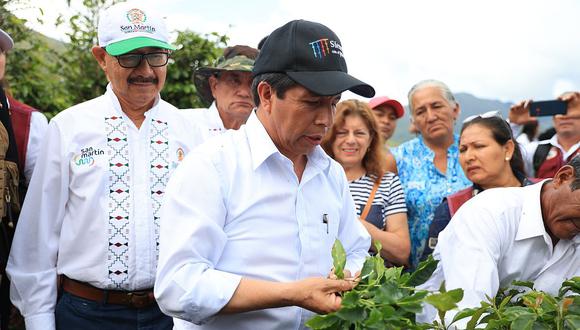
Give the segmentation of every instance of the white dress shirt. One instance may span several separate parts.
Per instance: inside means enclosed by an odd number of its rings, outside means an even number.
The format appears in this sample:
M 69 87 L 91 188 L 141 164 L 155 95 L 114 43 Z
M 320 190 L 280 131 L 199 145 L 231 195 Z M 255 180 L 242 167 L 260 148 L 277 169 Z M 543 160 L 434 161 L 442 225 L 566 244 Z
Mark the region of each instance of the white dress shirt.
M 568 149 L 567 151 L 562 147 L 558 141 L 558 137 L 556 133 L 553 137 L 548 140 L 537 141 L 533 141 L 527 144 L 522 146 L 522 154 L 524 161 L 524 165 L 525 169 L 529 176 L 536 175 L 533 166 L 533 157 L 536 150 L 540 144 L 549 144 L 559 149 L 561 152 L 564 160 L 566 160 L 580 148 L 580 141 L 579 141 Z
M 195 149 L 175 172 L 168 186 L 161 217 L 160 254 L 155 293 L 161 309 L 166 313 L 198 324 L 194 329 L 300 329 L 313 313 L 297 307 L 274 308 L 238 314 L 216 315 L 230 300 L 242 277 L 278 282 L 289 282 L 311 277 L 326 277 L 332 268 L 331 249 L 335 239 L 341 240 L 347 252 L 347 268 L 353 272 L 361 269 L 370 244 L 370 237 L 357 218 L 344 172 L 340 165 L 328 157 L 320 147 L 311 152 L 301 180 L 297 179 L 291 161 L 279 152 L 256 115 L 252 113 L 247 123 L 237 131 L 230 130 Z
M 24 174 L 27 185 L 30 182 L 37 158 L 40 152 L 41 146 L 44 140 L 45 135 L 48 127 L 48 122 L 46 117 L 41 113 L 37 111 L 33 111 L 31 114 L 30 128 L 25 159 Z
M 545 181 L 530 186 L 513 188 L 498 188 L 486 190 L 471 199 L 460 208 L 447 226 L 440 234 L 434 257 L 440 261 L 434 275 L 421 287 L 437 291 L 443 279 L 448 290 L 462 287 L 464 291 L 463 300 L 458 304 L 459 308 L 477 307 L 486 299 L 485 295 L 495 296 L 499 288 L 508 288 L 513 280 L 533 281 L 535 288 L 556 295 L 564 280 L 580 275 L 580 236 L 576 235 L 572 240 L 561 240 L 553 247 L 552 240 L 544 227 L 540 203 L 540 191 Z M 431 322 L 435 317 L 437 312 L 428 304 L 425 313 L 419 316 L 418 320 Z M 455 313 L 448 313 L 447 317 L 451 320 Z
M 203 142 L 212 137 L 220 135 L 227 130 L 224 126 L 214 100 L 209 108 L 184 109 L 180 110 L 185 116 L 189 120 L 197 127 L 199 131 L 197 134 L 199 137 L 198 141 Z
M 7 269 L 11 282 L 11 299 L 25 317 L 27 329 L 54 329 L 54 311 L 57 294 L 56 280 L 58 274 L 102 288 L 130 291 L 153 288 L 158 255 L 159 211 L 168 177 L 190 148 L 192 130 L 177 109 L 159 98 L 153 107 L 145 113 L 145 119 L 139 129 L 124 114 L 114 93 L 108 86 L 105 95 L 75 106 L 60 113 L 51 122 L 28 191 L 16 232 Z

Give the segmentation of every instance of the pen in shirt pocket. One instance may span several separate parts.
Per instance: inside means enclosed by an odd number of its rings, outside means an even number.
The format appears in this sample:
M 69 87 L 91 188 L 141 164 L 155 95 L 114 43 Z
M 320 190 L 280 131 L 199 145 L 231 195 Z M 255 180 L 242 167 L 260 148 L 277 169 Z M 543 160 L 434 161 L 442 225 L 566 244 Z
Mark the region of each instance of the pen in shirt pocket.
M 324 213 L 322 217 L 322 223 L 326 225 L 326 231 L 328 235 L 329 232 L 329 223 L 328 214 Z

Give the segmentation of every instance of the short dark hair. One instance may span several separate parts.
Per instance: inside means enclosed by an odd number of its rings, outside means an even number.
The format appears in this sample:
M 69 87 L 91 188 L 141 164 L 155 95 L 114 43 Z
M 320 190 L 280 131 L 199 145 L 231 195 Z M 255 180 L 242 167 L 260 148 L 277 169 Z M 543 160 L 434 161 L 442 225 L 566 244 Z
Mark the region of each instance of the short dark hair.
M 572 182 L 570 186 L 572 191 L 574 191 L 578 189 L 580 189 L 580 154 L 578 154 L 569 161 L 568 161 L 567 165 L 573 166 L 574 170 L 575 178 L 573 182 Z
M 264 73 L 258 75 L 254 77 L 251 88 L 255 106 L 257 107 L 260 105 L 260 101 L 259 96 L 257 90 L 258 84 L 263 81 L 267 83 L 272 87 L 276 94 L 279 99 L 283 99 L 286 91 L 293 87 L 299 85 L 297 83 L 284 73 Z
M 474 125 L 480 125 L 486 128 L 490 131 L 493 138 L 499 145 L 504 146 L 510 140 L 512 140 L 514 144 L 514 152 L 510 160 L 510 166 L 514 175 L 519 179 L 525 177 L 524 163 L 521 151 L 518 142 L 513 137 L 511 129 L 508 123 L 500 117 L 492 116 L 494 117 L 477 117 L 463 124 L 461 130 L 461 134 L 468 127 Z

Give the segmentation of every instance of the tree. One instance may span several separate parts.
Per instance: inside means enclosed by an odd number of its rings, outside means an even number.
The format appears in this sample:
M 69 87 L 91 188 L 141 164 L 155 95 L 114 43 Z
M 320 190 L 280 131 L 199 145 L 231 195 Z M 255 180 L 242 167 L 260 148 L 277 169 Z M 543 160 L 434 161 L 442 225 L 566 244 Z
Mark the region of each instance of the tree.
M 175 45 L 178 49 L 172 54 L 172 58 L 168 68 L 167 81 L 162 93 L 163 99 L 179 108 L 197 108 L 204 107 L 193 83 L 193 75 L 196 68 L 198 67 L 210 65 L 221 55 L 228 39 L 225 35 L 213 34 L 202 36 L 194 32 L 186 30 L 178 32 L 178 36 L 176 40 Z
M 26 20 L 18 18 L 7 9 L 8 1 L 0 0 L 0 21 L 4 30 L 11 35 L 15 42 L 15 46 L 7 56 L 7 65 L 5 81 L 7 89 L 15 98 L 43 111 L 56 113 L 69 105 L 70 100 L 63 84 L 64 78 L 56 74 L 61 58 L 59 48 L 49 44 L 49 39 L 33 31 L 25 26 Z M 17 3 L 11 3 L 11 7 L 20 5 L 25 6 L 26 2 L 21 1 Z M 42 12 L 40 11 L 39 20 L 42 16 Z
M 120 0 L 82 0 L 82 9 L 76 12 L 66 21 L 62 15 L 56 20 L 55 25 L 66 25 L 69 31 L 67 35 L 69 39 L 68 43 L 59 42 L 48 38 L 24 26 L 26 21 L 18 18 L 6 8 L 8 0 L 0 0 L 0 22 L 16 41 L 16 47 L 10 55 L 7 73 L 7 77 L 16 98 L 46 112 L 49 117 L 75 104 L 83 102 L 103 94 L 107 83 L 105 75 L 92 55 L 91 48 L 98 44 L 97 31 L 99 12 Z M 178 50 L 173 53 L 168 69 L 168 76 L 162 95 L 165 100 L 180 108 L 189 108 L 202 106 L 193 84 L 193 72 L 196 67 L 212 64 L 220 54 L 228 39 L 226 36 L 213 33 L 203 36 L 191 31 L 174 31 L 178 34 L 175 44 Z M 21 6 L 27 6 L 27 0 L 20 0 Z M 65 0 L 71 9 L 72 0 Z M 42 10 L 39 9 L 39 19 L 42 19 Z M 14 1 L 10 7 L 14 9 Z
M 64 77 L 64 83 L 67 89 L 70 93 L 72 104 L 80 103 L 99 96 L 103 94 L 107 84 L 107 80 L 103 72 L 94 58 L 91 51 L 92 47 L 98 44 L 97 31 L 99 12 L 119 1 L 111 0 L 83 0 L 84 12 L 78 12 L 71 16 L 68 22 L 70 30 L 67 34 L 70 40 L 63 55 L 63 64 L 58 73 Z M 57 20 L 56 25 L 60 25 L 65 23 L 62 14 Z M 67 4 L 71 7 L 71 0 L 67 0 Z

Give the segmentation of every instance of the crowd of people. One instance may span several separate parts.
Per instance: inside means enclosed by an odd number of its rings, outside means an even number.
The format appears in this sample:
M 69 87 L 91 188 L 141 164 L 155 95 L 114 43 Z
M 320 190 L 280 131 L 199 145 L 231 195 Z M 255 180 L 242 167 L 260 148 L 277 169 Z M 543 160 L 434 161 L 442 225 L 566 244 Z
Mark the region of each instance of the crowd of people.
M 418 81 L 408 92 L 408 111 L 418 136 L 394 148 L 389 142 L 405 109 L 399 101 L 375 94 L 374 87 L 350 75 L 339 37 L 324 24 L 302 20 L 290 21 L 265 36 L 256 49 L 242 44 L 227 48 L 214 65 L 196 68 L 194 84 L 207 109 L 178 109 L 160 98 L 173 48 L 162 15 L 137 4 L 120 2 L 99 15 L 98 42 L 91 52 L 109 80 L 105 94 L 60 112 L 48 123 L 42 113 L 13 99 L 0 88 L 0 136 L 2 200 L 2 279 L 0 323 L 5 330 L 20 312 L 28 329 L 301 329 L 313 313 L 328 313 L 340 309 L 341 293 L 355 287 L 357 275 L 369 253 L 380 255 L 387 266 L 403 266 L 410 271 L 431 253 L 440 263 L 425 287 L 436 291 L 444 280 L 448 289 L 463 288 L 466 296 L 459 306 L 471 308 L 513 280 L 535 281 L 537 288 L 555 293 L 563 280 L 580 275 L 580 92 L 569 92 L 558 97 L 567 104 L 567 114 L 554 116 L 555 135 L 547 140 L 535 140 L 536 120 L 529 115 L 530 99 L 512 106 L 506 121 L 496 110 L 466 118 L 458 134 L 454 133 L 461 108 L 447 84 L 434 79 Z M 345 279 L 334 277 L 331 252 L 335 239 L 341 240 L 346 256 Z M 14 46 L 11 37 L 0 29 L 0 79 L 7 88 L 3 78 L 7 52 Z M 429 323 L 437 314 L 427 307 L 416 318 Z M 341 93 L 348 90 L 370 100 L 341 100 Z M 22 192 L 11 194 L 10 182 Z M 380 242 L 381 250 L 376 252 L 374 240 Z M 21 208 L 13 206 L 23 199 Z

